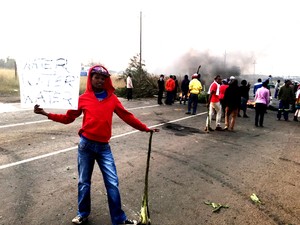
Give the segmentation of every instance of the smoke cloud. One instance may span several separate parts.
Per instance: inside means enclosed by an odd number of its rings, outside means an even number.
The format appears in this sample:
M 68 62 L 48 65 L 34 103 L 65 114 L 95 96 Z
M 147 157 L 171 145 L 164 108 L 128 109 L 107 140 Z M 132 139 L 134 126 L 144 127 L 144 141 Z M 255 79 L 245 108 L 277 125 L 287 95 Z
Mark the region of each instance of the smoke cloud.
M 197 72 L 198 66 L 201 65 L 200 72 L 202 81 L 210 83 L 216 75 L 220 75 L 223 79 L 232 76 L 238 77 L 242 74 L 249 73 L 249 71 L 253 66 L 253 56 L 239 53 L 235 53 L 225 54 L 222 56 L 215 56 L 209 53 L 209 51 L 204 52 L 200 52 L 195 50 L 191 50 L 177 59 L 172 67 L 173 69 L 176 68 L 176 73 L 180 76 L 187 74 L 190 76 Z

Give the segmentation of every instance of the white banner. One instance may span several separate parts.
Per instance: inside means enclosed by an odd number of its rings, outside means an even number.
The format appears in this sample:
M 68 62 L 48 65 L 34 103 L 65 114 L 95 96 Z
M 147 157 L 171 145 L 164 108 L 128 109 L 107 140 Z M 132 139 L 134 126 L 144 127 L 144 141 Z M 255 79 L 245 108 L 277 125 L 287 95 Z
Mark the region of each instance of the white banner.
M 25 61 L 17 61 L 17 65 L 19 78 L 20 87 L 21 107 L 31 107 L 38 103 L 43 108 L 70 109 L 77 109 L 78 105 L 80 78 L 80 72 L 81 66 L 78 62 L 62 57 L 53 57 L 49 58 L 35 58 Z

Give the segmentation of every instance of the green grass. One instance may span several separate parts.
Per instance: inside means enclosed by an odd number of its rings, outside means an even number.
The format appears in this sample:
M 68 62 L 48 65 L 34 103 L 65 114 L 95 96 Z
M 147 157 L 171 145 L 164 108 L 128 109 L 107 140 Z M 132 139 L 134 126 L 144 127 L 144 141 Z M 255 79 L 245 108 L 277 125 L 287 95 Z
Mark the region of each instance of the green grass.
M 0 68 L 0 95 L 6 96 L 9 95 L 15 96 L 19 95 L 19 80 L 15 78 L 15 73 L 13 69 L 4 69 Z
M 80 94 L 84 93 L 84 92 L 86 89 L 87 76 L 81 76 L 80 79 L 80 88 L 79 92 Z

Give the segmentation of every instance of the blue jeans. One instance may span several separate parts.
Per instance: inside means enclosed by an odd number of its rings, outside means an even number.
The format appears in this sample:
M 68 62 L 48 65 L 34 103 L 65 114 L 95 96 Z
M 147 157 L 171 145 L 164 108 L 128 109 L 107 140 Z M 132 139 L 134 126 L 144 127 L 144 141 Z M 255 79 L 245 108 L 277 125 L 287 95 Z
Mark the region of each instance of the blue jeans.
M 192 113 L 195 114 L 196 114 L 198 102 L 198 94 L 193 94 L 191 93 L 189 97 L 188 106 L 188 112 L 191 112 L 191 108 L 192 109 Z M 192 108 L 193 105 L 193 110 Z
M 247 105 L 248 99 L 247 98 L 241 97 L 241 103 L 240 108 L 243 112 L 245 116 L 246 114 L 247 109 Z
M 82 136 L 79 143 L 78 148 L 78 171 L 79 175 L 78 188 L 78 215 L 84 217 L 89 216 L 91 209 L 91 179 L 95 162 L 96 161 L 102 173 L 103 178 L 107 193 L 108 201 L 112 224 L 115 225 L 124 221 L 127 219 L 125 214 L 121 207 L 121 199 L 118 186 L 119 185 L 117 173 L 115 164 L 113 156 L 110 147 L 109 143 L 101 143 L 89 140 Z

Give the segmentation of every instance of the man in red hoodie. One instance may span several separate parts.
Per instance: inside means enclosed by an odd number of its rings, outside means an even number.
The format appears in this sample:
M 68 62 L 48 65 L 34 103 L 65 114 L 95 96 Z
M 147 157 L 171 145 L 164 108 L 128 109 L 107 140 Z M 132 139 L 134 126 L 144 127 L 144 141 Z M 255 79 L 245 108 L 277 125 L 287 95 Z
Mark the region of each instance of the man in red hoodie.
M 95 161 L 97 162 L 102 173 L 105 186 L 106 187 L 111 219 L 113 225 L 124 224 L 136 224 L 136 221 L 129 220 L 126 215 L 121 206 L 121 199 L 118 185 L 119 183 L 115 164 L 109 143 L 112 132 L 112 117 L 114 112 L 125 122 L 136 129 L 147 132 L 158 132 L 158 129 L 150 129 L 140 121 L 131 113 L 125 109 L 114 93 L 114 88 L 112 84 L 108 70 L 104 66 L 97 65 L 90 68 L 88 75 L 86 91 L 79 97 L 78 110 L 69 110 L 64 114 L 58 114 L 48 113 L 37 105 L 33 108 L 35 113 L 47 116 L 51 120 L 66 124 L 72 123 L 78 117 L 83 113 L 83 117 L 82 126 L 79 131 L 80 141 L 78 147 L 78 171 L 79 175 L 78 186 L 78 209 L 77 216 L 71 221 L 75 224 L 80 224 L 87 220 L 91 210 L 91 197 L 90 193 L 91 187 L 91 178 Z

